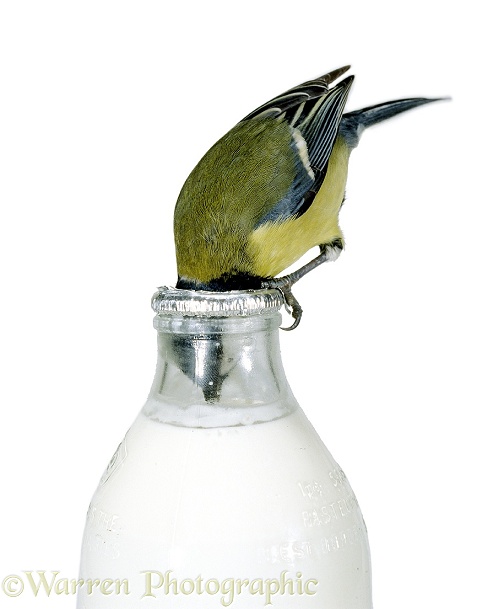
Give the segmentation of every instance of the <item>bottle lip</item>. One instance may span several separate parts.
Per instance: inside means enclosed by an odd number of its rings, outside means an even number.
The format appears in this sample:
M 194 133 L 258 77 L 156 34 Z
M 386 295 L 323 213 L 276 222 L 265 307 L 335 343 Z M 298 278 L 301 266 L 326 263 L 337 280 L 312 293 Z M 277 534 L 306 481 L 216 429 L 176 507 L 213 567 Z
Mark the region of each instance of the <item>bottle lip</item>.
M 152 297 L 151 304 L 153 311 L 159 315 L 211 317 L 223 317 L 259 315 L 280 310 L 284 303 L 284 297 L 280 290 L 276 289 L 219 292 L 197 291 L 161 286 Z

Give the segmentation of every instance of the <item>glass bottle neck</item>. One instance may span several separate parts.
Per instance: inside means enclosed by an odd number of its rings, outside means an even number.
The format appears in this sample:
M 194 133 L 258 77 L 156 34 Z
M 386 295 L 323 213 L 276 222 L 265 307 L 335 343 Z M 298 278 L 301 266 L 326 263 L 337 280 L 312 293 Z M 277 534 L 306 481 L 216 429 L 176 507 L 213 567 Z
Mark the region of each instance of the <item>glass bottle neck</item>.
M 280 314 L 275 311 L 259 315 L 216 317 L 174 315 L 157 315 L 155 322 L 158 333 L 158 358 L 156 374 L 148 400 L 144 408 L 144 414 L 161 422 L 190 427 L 213 427 L 247 425 L 273 420 L 287 415 L 298 407 L 286 379 L 280 355 L 279 332 Z

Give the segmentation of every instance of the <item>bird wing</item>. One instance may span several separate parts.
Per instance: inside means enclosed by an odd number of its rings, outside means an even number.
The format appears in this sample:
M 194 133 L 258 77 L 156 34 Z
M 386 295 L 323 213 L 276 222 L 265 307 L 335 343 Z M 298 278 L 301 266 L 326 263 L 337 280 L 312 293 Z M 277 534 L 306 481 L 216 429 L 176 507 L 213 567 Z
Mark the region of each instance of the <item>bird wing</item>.
M 346 66 L 301 84 L 270 100 L 245 117 L 241 122 L 274 118 L 286 124 L 291 131 L 291 150 L 285 153 L 294 154 L 295 164 L 294 178 L 287 193 L 259 219 L 255 228 L 267 222 L 272 222 L 294 216 L 300 216 L 310 207 L 324 179 L 330 154 L 334 144 L 343 111 L 354 76 L 347 77 L 329 89 L 330 84 L 348 70 L 350 66 Z
M 351 66 L 344 66 L 314 79 L 304 82 L 271 99 L 257 108 L 241 120 L 245 121 L 254 118 L 272 116 L 278 116 L 285 112 L 291 111 L 287 119 L 292 118 L 299 107 L 304 103 L 310 100 L 316 99 L 327 93 L 329 89 L 329 85 L 333 82 L 348 70 Z

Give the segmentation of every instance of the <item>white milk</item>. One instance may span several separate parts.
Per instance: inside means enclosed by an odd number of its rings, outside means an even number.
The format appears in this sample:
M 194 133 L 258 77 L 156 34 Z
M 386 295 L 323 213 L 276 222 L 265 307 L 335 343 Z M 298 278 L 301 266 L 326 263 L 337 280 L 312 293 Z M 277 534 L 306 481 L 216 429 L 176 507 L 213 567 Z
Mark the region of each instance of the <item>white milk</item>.
M 292 414 L 273 421 L 252 425 L 210 428 L 188 428 L 157 422 L 140 413 L 113 458 L 92 500 L 85 532 L 80 576 L 84 581 L 78 601 L 78 609 L 174 607 L 178 609 L 209 609 L 226 606 L 238 609 L 252 609 L 269 606 L 280 609 L 371 609 L 370 561 L 365 526 L 354 495 L 341 469 L 334 461 L 300 408 Z M 83 589 L 94 579 L 91 595 Z

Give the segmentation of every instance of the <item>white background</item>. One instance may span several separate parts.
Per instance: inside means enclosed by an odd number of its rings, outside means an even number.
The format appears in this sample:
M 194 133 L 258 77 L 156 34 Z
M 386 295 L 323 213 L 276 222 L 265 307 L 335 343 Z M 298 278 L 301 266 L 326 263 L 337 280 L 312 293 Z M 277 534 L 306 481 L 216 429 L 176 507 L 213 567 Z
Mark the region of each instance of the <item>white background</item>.
M 338 262 L 317 270 L 300 283 L 295 292 L 306 312 L 299 330 L 281 335 L 286 372 L 300 403 L 352 483 L 368 525 L 372 553 L 375 609 L 491 609 L 503 606 L 503 499 L 502 495 L 503 323 L 502 68 L 500 19 L 489 0 L 471 4 L 430 0 L 416 3 L 382 2 L 230 2 L 92 1 L 82 2 L 5 0 L 0 6 L 0 376 L 0 464 L 1 470 L 0 577 L 30 569 L 60 570 L 65 578 L 77 576 L 81 536 L 88 503 L 105 465 L 146 398 L 154 372 L 156 349 L 149 299 L 157 286 L 176 282 L 172 230 L 173 205 L 185 177 L 209 146 L 252 109 L 291 86 L 348 62 L 356 75 L 348 110 L 398 97 L 452 95 L 453 101 L 427 106 L 367 131 L 351 161 L 346 203 L 340 218 L 348 245 Z M 8 598 L 0 592 L 0 607 L 73 607 L 74 598 Z

